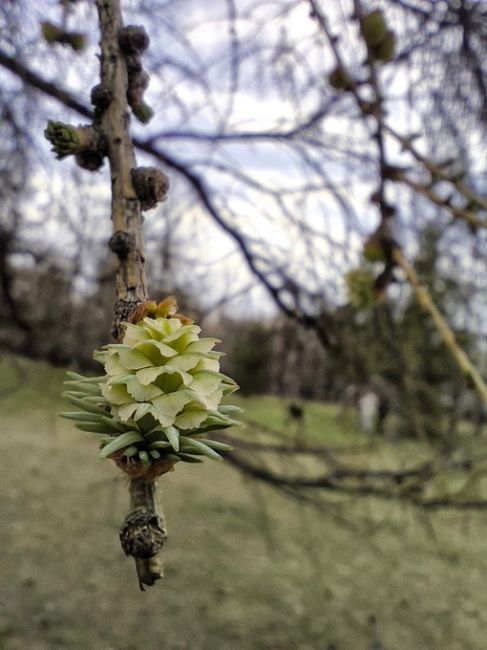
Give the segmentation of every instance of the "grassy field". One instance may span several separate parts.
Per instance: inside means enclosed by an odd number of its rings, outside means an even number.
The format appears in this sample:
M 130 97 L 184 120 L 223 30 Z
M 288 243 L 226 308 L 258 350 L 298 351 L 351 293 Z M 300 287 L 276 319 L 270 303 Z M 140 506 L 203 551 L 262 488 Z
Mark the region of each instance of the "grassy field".
M 0 648 L 7 650 L 81 649 L 101 650 L 484 650 L 487 646 L 487 514 L 440 513 L 427 520 L 411 509 L 369 501 L 349 502 L 338 519 L 334 510 L 319 512 L 248 481 L 226 465 L 208 462 L 201 466 L 181 466 L 160 481 L 170 537 L 165 554 L 165 578 L 143 594 L 139 591 L 132 563 L 121 552 L 116 532 L 127 510 L 126 484 L 110 461 L 98 461 L 95 440 L 54 415 L 64 408 L 58 397 L 63 373 L 33 362 L 0 360 L 0 435 L 2 504 L 0 511 Z M 365 444 L 353 423 L 339 424 L 335 407 L 316 404 L 307 406 L 307 434 L 335 445 Z M 282 401 L 270 397 L 246 400 L 247 418 L 279 427 L 292 436 Z M 397 453 L 389 446 L 361 452 L 372 461 Z

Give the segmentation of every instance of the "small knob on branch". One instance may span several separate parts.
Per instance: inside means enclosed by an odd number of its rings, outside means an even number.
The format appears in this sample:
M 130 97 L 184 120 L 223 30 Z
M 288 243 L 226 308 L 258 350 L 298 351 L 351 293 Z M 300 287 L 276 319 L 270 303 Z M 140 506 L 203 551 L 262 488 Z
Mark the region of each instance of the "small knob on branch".
M 122 548 L 126 555 L 136 558 L 147 559 L 152 557 L 158 554 L 167 538 L 167 534 L 163 526 L 162 519 L 155 513 L 145 509 L 140 508 L 132 511 L 128 514 L 121 527 L 120 534 L 120 540 Z
M 101 83 L 94 86 L 91 91 L 90 99 L 91 103 L 97 111 L 103 112 L 110 104 L 113 98 L 112 92 Z
M 132 183 L 136 194 L 140 202 L 142 210 L 148 210 L 155 207 L 158 203 L 166 200 L 169 187 L 169 178 L 160 170 L 154 167 L 140 167 L 131 170 Z
M 119 30 L 118 35 L 118 40 L 120 48 L 124 55 L 140 54 L 147 49 L 150 43 L 149 37 L 143 26 L 128 25 Z

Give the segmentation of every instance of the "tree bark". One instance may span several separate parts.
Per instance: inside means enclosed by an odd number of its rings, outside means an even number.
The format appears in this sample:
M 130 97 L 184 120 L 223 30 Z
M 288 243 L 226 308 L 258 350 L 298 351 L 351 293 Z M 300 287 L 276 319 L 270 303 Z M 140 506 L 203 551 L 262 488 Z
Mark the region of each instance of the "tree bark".
M 101 34 L 101 84 L 110 93 L 112 100 L 107 109 L 103 112 L 100 122 L 100 127 L 106 139 L 107 153 L 109 159 L 112 188 L 112 198 L 111 213 L 114 236 L 123 237 L 125 244 L 122 250 L 115 251 L 118 258 L 118 265 L 116 278 L 117 300 L 117 305 L 114 328 L 117 337 L 120 337 L 120 322 L 126 312 L 130 312 L 130 308 L 148 299 L 144 266 L 142 227 L 143 220 L 139 201 L 135 193 L 131 178 L 131 170 L 136 167 L 133 143 L 128 130 L 129 118 L 129 109 L 127 101 L 128 76 L 126 63 L 118 43 L 118 33 L 123 24 L 119 0 L 96 0 Z
M 118 33 L 123 26 L 120 0 L 96 0 L 101 35 L 100 48 L 101 86 L 111 101 L 95 122 L 105 139 L 110 168 L 112 193 L 111 212 L 113 234 L 110 240 L 110 247 L 117 257 L 116 290 L 116 302 L 113 329 L 113 336 L 120 341 L 123 337 L 122 322 L 129 319 L 138 304 L 148 299 L 143 250 L 143 220 L 140 203 L 134 190 L 130 172 L 136 165 L 133 143 L 129 133 L 129 108 L 127 100 L 128 76 L 126 61 L 119 47 Z M 155 482 L 133 477 L 130 484 L 131 510 L 124 523 L 123 529 L 130 538 L 130 528 L 134 512 L 145 512 L 147 521 L 155 521 L 156 532 L 163 533 L 162 516 L 158 513 L 155 497 Z M 134 554 L 140 587 L 151 585 L 162 576 L 162 566 L 157 553 L 151 557 L 138 557 Z M 151 535 L 150 525 L 138 529 L 134 535 Z

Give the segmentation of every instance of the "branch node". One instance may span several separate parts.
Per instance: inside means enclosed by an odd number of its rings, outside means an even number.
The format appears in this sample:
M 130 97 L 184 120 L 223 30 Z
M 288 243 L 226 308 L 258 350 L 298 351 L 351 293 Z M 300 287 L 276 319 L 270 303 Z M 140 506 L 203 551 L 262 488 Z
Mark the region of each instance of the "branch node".
M 75 156 L 76 161 L 79 166 L 90 171 L 96 171 L 102 166 L 104 158 L 106 154 L 106 142 L 104 137 L 91 125 L 79 126 L 74 126 L 59 122 L 49 120 L 43 136 L 52 144 L 51 150 L 56 154 L 56 158 L 59 160 L 71 155 Z
M 120 49 L 125 56 L 129 55 L 140 54 L 148 48 L 150 41 L 148 34 L 143 26 L 128 25 L 120 29 L 118 33 L 118 40 Z
M 130 106 L 137 104 L 142 102 L 143 98 L 143 93 L 148 87 L 150 78 L 148 74 L 142 69 L 136 74 L 131 75 L 129 79 L 129 84 L 127 92 L 127 100 Z
M 93 172 L 99 170 L 103 166 L 104 160 L 104 153 L 96 149 L 91 150 L 87 148 L 87 150 L 79 152 L 75 155 L 75 159 L 78 166 L 88 171 Z
M 143 508 L 139 508 L 131 511 L 125 519 L 121 527 L 119 535 L 122 548 L 126 555 L 136 558 L 145 559 L 151 558 L 158 554 L 162 548 L 167 538 L 162 519 L 156 513 Z
M 120 49 L 125 59 L 128 76 L 127 101 L 131 108 L 134 115 L 140 122 L 144 124 L 148 123 L 154 114 L 153 110 L 143 99 L 143 95 L 149 84 L 149 76 L 143 69 L 141 61 L 141 54 L 148 46 L 150 42 L 149 38 L 145 30 L 142 26 L 128 26 L 120 29 L 118 33 L 118 41 Z
M 90 99 L 91 103 L 97 111 L 102 112 L 107 109 L 111 102 L 113 98 L 112 92 L 101 83 L 94 86 L 91 91 Z
M 121 259 L 125 259 L 128 255 L 131 250 L 135 247 L 135 237 L 131 234 L 125 231 L 119 230 L 112 234 L 109 240 L 108 245 L 111 251 L 115 254 Z

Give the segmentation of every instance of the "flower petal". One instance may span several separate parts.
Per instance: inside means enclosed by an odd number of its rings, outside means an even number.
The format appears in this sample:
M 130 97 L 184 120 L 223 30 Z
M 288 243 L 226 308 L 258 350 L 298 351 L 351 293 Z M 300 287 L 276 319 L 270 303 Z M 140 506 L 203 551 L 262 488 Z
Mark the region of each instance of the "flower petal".
M 205 397 L 211 394 L 218 389 L 221 383 L 220 373 L 207 370 L 197 372 L 193 376 L 193 381 L 189 386 L 193 391 Z
M 127 390 L 127 386 L 124 384 L 119 384 L 111 385 L 105 384 L 107 385 L 102 386 L 102 394 L 109 403 L 115 405 L 120 405 L 128 403 L 133 402 L 133 398 L 129 394 Z
M 204 422 L 208 415 L 208 411 L 196 403 L 195 403 L 194 407 L 188 407 L 179 415 L 175 419 L 175 426 L 184 430 L 197 428 L 202 422 Z
M 125 332 L 123 340 L 123 343 L 132 346 L 139 342 L 149 339 L 150 337 L 149 333 L 141 326 L 130 323 L 123 323 L 125 328 Z
M 117 410 L 118 416 L 122 422 L 127 422 L 132 416 L 138 407 L 140 405 L 136 402 L 133 402 L 119 406 Z
M 130 395 L 136 400 L 140 402 L 142 401 L 144 402 L 152 400 L 159 395 L 162 394 L 162 390 L 153 385 L 142 385 L 138 378 L 134 376 L 129 380 L 127 382 L 127 389 Z
M 190 391 L 184 389 L 171 393 L 161 395 L 152 400 L 155 407 L 169 416 L 175 417 L 186 405 L 194 399 Z
M 153 365 L 157 366 L 162 365 L 169 359 L 177 355 L 177 352 L 172 348 L 158 341 L 152 340 L 148 340 L 134 345 L 134 351 L 141 353 L 150 360 L 151 363 L 147 365 Z
M 151 366 L 152 364 L 148 357 L 139 351 L 135 349 L 130 350 L 119 350 L 118 355 L 119 355 L 120 363 L 125 369 L 134 370 L 140 369 L 146 367 Z M 137 345 L 144 345 L 143 343 Z
M 207 337 L 205 338 L 201 338 L 196 341 L 190 343 L 185 349 L 185 353 L 197 353 L 206 354 L 211 351 L 216 344 L 221 342 L 221 340 L 216 338 L 211 338 Z

